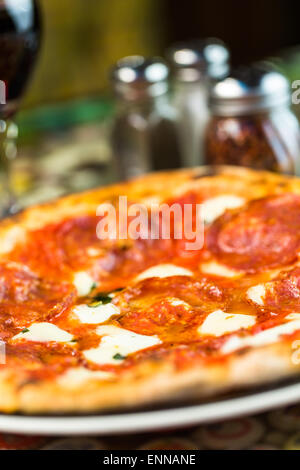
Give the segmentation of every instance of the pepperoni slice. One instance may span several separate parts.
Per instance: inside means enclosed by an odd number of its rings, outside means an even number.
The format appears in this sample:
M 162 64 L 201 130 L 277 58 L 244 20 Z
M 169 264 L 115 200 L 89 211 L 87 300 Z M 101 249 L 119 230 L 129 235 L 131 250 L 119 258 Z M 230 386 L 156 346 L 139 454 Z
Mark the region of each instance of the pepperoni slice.
M 176 255 L 176 243 L 171 239 L 158 239 L 116 240 L 98 239 L 96 230 L 99 217 L 89 215 L 65 220 L 57 224 L 52 224 L 28 234 L 27 243 L 15 249 L 11 256 L 13 260 L 28 266 L 32 271 L 37 272 L 41 276 L 57 280 L 58 278 L 71 280 L 74 272 L 84 270 L 92 271 L 94 279 L 101 283 L 104 290 L 109 290 L 124 285 L 140 271 L 152 265 L 164 262 Z
M 214 254 L 225 264 L 247 272 L 256 272 L 264 269 L 292 263 L 297 257 L 297 252 L 300 247 L 300 196 L 289 193 L 253 201 L 242 211 L 227 212 L 214 223 L 208 231 L 206 241 L 208 249 Z
M 75 367 L 79 365 L 79 356 L 71 346 L 64 344 L 30 342 L 23 342 L 14 345 L 6 344 L 6 366 L 13 367 L 20 372 L 19 378 L 22 384 L 23 379 L 27 380 L 36 380 L 44 378 L 52 378 L 61 373 L 69 367 Z
M 300 266 L 290 271 L 280 274 L 278 278 L 265 284 L 264 307 L 268 308 L 273 311 L 286 312 L 300 312 Z
M 0 338 L 5 339 L 16 333 L 22 328 L 36 321 L 46 321 L 52 318 L 57 317 L 65 311 L 71 304 L 74 300 L 75 296 L 74 287 L 66 282 L 55 283 L 50 281 L 44 280 L 31 271 L 26 266 L 14 262 L 0 263 Z
M 96 235 L 96 228 L 98 220 L 96 216 L 84 216 L 65 220 L 57 224 L 50 224 L 27 235 L 27 241 L 26 245 L 22 245 L 13 251 L 12 258 L 16 261 L 27 265 L 34 271 L 45 277 L 57 279 L 58 277 L 65 278 L 70 274 L 70 270 L 79 270 L 88 265 L 89 258 L 88 249 L 102 247 Z
M 193 340 L 198 339 L 197 327 L 202 323 L 204 312 L 212 311 L 225 305 L 227 296 L 221 287 L 206 278 L 201 278 L 197 280 L 183 279 L 180 275 L 164 279 L 147 279 L 137 286 L 133 286 L 122 292 L 116 300 L 125 314 L 119 320 L 121 326 L 139 333 L 149 335 L 157 334 L 161 339 L 173 342 Z
M 183 304 L 179 305 L 176 304 L 172 305 L 171 301 L 166 300 L 164 301 L 160 301 L 155 303 L 144 311 L 133 311 L 124 316 L 120 321 L 121 327 L 146 335 L 153 335 L 157 334 L 162 340 L 178 342 L 178 340 L 182 341 L 184 339 L 189 340 L 191 336 L 195 336 L 195 329 L 203 319 L 201 313 L 187 307 Z
M 209 310 L 225 307 L 229 296 L 225 291 L 221 284 L 205 277 L 199 277 L 195 279 L 189 279 L 188 277 L 176 276 L 165 278 L 154 278 L 146 279 L 142 282 L 136 285 L 131 286 L 122 292 L 119 297 L 122 308 L 126 308 L 126 304 L 129 309 L 137 308 L 141 305 L 151 305 L 154 301 L 177 296 L 175 297 L 187 303 L 192 307 L 200 307 Z

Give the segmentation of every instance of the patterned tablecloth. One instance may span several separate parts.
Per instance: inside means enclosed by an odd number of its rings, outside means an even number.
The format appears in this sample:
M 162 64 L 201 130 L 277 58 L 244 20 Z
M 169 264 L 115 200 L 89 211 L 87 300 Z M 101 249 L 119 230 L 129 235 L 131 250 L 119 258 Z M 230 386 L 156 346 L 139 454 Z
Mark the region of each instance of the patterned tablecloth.
M 99 437 L 49 437 L 0 434 L 0 450 L 11 449 L 73 449 L 84 450 L 88 449 L 109 450 L 134 450 L 138 449 L 157 450 L 191 450 L 214 449 L 287 450 L 300 450 L 300 405 L 296 405 L 251 417 L 244 417 L 230 421 L 221 422 L 210 425 L 205 425 L 197 427 L 146 434 Z

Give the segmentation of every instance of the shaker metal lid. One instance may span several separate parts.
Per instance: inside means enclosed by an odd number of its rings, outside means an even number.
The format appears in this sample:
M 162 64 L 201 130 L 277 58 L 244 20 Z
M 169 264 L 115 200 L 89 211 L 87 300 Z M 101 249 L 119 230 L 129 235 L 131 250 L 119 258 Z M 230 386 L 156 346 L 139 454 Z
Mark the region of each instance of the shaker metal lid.
M 221 40 L 214 38 L 209 38 L 204 40 L 196 40 L 174 44 L 174 46 L 167 50 L 167 56 L 172 66 L 176 69 L 177 77 L 184 81 L 193 81 L 197 80 L 203 76 L 207 76 L 214 79 L 222 79 L 229 73 L 229 62 L 230 56 L 229 51 L 225 45 Z
M 258 64 L 253 66 L 243 67 L 235 71 L 228 77 L 212 86 L 210 92 L 210 103 L 213 114 L 224 116 L 234 116 L 250 114 L 270 109 L 278 106 L 287 104 L 290 99 L 290 88 L 288 80 L 278 71 L 267 66 Z
M 148 97 L 158 96 L 166 92 L 168 88 L 169 67 L 161 58 L 146 58 L 142 56 L 128 56 L 118 61 L 112 69 L 111 74 L 111 79 L 115 92 L 126 99 L 133 100 Z

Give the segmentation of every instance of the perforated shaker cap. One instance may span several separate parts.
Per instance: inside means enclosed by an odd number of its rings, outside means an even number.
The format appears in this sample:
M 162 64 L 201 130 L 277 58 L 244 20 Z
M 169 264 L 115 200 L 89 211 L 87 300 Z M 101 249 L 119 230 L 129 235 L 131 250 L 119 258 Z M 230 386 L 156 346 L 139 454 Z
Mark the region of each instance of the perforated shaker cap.
M 128 100 L 142 99 L 148 97 L 158 96 L 166 92 L 168 88 L 169 67 L 163 59 L 157 58 L 146 58 L 142 56 L 128 56 L 118 61 L 111 71 L 111 79 L 115 92 L 120 96 Z
M 215 38 L 209 38 L 204 40 L 194 40 L 176 44 L 167 51 L 167 56 L 178 78 L 183 81 L 194 81 L 204 76 L 207 76 L 215 80 L 223 79 L 229 72 L 229 62 L 230 56 L 229 51 L 225 44 L 222 41 Z
M 278 106 L 287 105 L 290 100 L 290 86 L 288 80 L 279 72 L 266 65 L 259 64 L 252 66 L 240 68 L 223 80 L 213 85 L 210 91 L 210 104 L 212 111 L 215 115 L 226 116 L 237 116 L 241 115 L 254 114 L 261 111 L 266 111 Z

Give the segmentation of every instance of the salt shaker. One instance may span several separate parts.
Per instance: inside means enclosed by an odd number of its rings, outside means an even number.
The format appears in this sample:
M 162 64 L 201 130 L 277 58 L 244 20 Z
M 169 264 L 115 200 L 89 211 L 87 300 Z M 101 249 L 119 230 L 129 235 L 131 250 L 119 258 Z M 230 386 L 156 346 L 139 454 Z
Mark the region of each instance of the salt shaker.
M 181 160 L 176 122 L 176 112 L 169 102 L 168 87 L 169 67 L 163 60 L 158 58 L 146 59 L 141 56 L 132 56 L 121 59 L 115 66 L 112 71 L 111 77 L 113 88 L 117 97 L 117 108 L 111 134 L 113 154 L 118 177 L 125 180 L 152 170 L 160 170 L 181 167 Z
M 217 39 L 205 39 L 175 45 L 166 52 L 172 68 L 174 76 L 173 97 L 173 103 L 178 112 L 178 124 L 182 151 L 184 160 L 184 166 L 193 166 L 203 164 L 204 156 L 204 132 L 209 118 L 208 99 L 208 92 L 210 85 L 216 81 L 224 78 L 229 72 L 229 52 L 223 42 Z
M 240 68 L 229 77 L 213 86 L 210 93 L 210 101 L 212 116 L 206 131 L 206 142 L 205 147 L 207 164 L 229 164 L 269 170 L 276 172 L 290 174 L 299 173 L 298 169 L 300 158 L 300 138 L 298 121 L 290 108 L 291 100 L 290 85 L 288 81 L 281 73 L 263 64 L 258 64 L 253 66 Z

